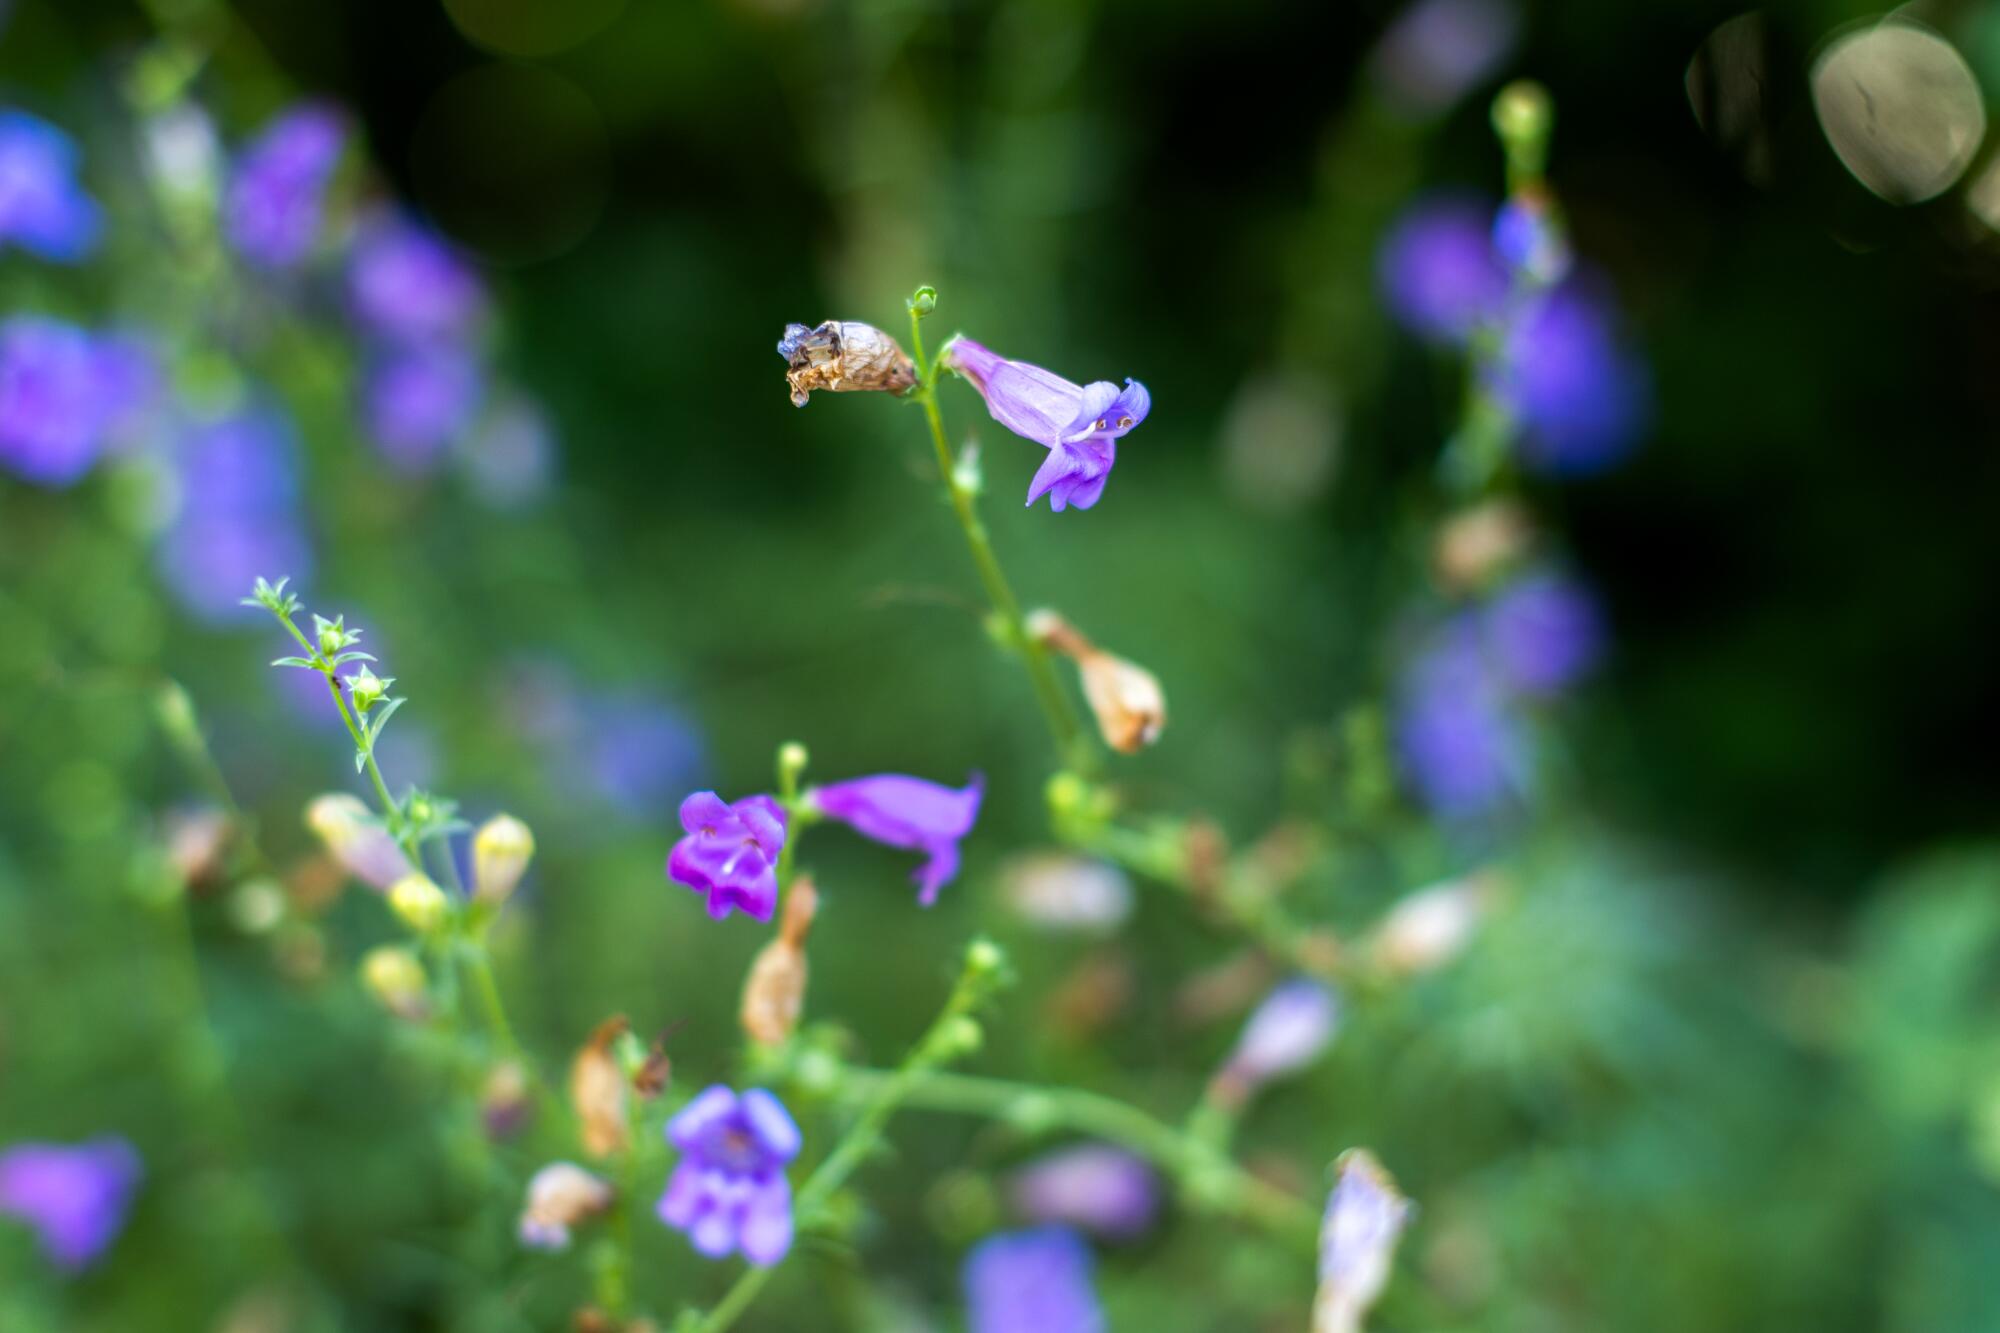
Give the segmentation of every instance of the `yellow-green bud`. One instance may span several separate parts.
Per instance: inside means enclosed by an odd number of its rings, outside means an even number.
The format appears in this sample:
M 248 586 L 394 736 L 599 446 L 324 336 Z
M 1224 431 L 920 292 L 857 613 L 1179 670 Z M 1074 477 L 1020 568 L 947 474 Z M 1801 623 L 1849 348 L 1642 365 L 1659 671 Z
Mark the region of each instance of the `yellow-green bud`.
M 983 1029 L 977 1021 L 967 1016 L 959 1015 L 947 1020 L 938 1033 L 939 1050 L 941 1058 L 950 1059 L 976 1052 L 983 1043 Z
M 809 765 L 810 758 L 808 748 L 801 743 L 793 741 L 782 744 L 778 752 L 777 763 L 781 777 L 787 782 L 796 782 Z
M 411 873 L 398 880 L 388 892 L 389 906 L 403 922 L 419 934 L 431 934 L 442 926 L 450 915 L 451 903 L 443 890 L 427 876 L 420 873 Z
M 972 941 L 967 949 L 965 967 L 967 972 L 981 977 L 995 975 L 1004 968 L 1006 961 L 1004 951 L 989 938 L 981 937 Z
M 364 713 L 381 700 L 389 682 L 377 677 L 367 665 L 363 664 L 356 673 L 346 678 L 355 708 Z
M 478 901 L 496 906 L 508 899 L 516 889 L 535 851 L 534 837 L 528 826 L 509 815 L 499 814 L 485 822 L 476 833 L 473 842 L 473 868 L 474 896 Z
M 425 1012 L 427 979 L 423 966 L 414 953 L 402 947 L 384 945 L 370 950 L 361 961 L 360 974 L 364 987 L 389 1011 L 405 1018 L 421 1018 Z

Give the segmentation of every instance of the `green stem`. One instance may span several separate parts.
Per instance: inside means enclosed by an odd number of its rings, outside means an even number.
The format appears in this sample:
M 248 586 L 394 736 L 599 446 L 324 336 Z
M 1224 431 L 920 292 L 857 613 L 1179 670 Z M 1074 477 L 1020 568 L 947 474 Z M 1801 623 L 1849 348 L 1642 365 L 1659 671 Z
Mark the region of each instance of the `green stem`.
M 870 1096 L 894 1085 L 898 1098 L 910 1108 L 973 1115 L 1033 1126 L 1039 1135 L 1066 1130 L 1118 1143 L 1150 1159 L 1176 1181 L 1191 1200 L 1210 1211 L 1242 1218 L 1284 1242 L 1310 1246 L 1318 1224 L 1312 1208 L 1298 1198 L 1248 1173 L 1209 1143 L 1126 1103 L 1099 1094 L 940 1071 L 895 1071 L 849 1070 L 844 1085 L 853 1095 Z
M 513 1057 L 519 1053 L 519 1047 L 506 1013 L 501 994 L 491 964 L 490 955 L 483 942 L 468 942 L 463 950 L 467 970 L 471 975 L 473 986 L 488 1026 L 503 1056 Z
M 1047 649 L 1028 635 L 1021 604 L 1006 577 L 976 509 L 973 493 L 957 476 L 936 395 L 937 366 L 925 361 L 920 330 L 920 316 L 912 311 L 912 338 L 919 379 L 912 394 L 921 405 L 932 437 L 941 477 L 991 605 L 1002 624 L 1008 646 L 1022 657 L 1040 708 L 1049 726 L 1061 761 L 1087 774 L 1095 769 L 1097 758 L 1058 679 Z

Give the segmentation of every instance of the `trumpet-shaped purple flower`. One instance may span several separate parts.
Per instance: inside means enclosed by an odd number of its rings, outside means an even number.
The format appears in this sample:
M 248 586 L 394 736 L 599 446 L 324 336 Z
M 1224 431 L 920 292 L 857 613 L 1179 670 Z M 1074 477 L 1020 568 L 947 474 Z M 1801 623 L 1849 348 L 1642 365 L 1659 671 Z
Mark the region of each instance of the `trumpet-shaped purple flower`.
M 784 1168 L 796 1157 L 801 1145 L 800 1130 L 780 1102 L 763 1088 L 738 1094 L 724 1085 L 712 1085 L 697 1096 L 666 1125 L 666 1138 L 683 1154 L 656 1208 L 663 1223 L 686 1233 L 699 1253 L 717 1259 L 739 1250 L 750 1263 L 763 1267 L 776 1263 L 789 1251 L 793 1235 L 792 1196 Z
M 56 486 L 70 485 L 88 471 L 98 456 L 108 427 L 130 413 L 138 386 L 128 381 L 125 342 L 101 340 L 82 328 L 44 317 L 22 316 L 0 322 L 0 463 L 29 481 Z
M 442 461 L 445 450 L 469 428 L 485 393 L 484 377 L 478 360 L 465 349 L 450 343 L 427 343 L 419 345 L 400 345 L 378 356 L 369 370 L 363 390 L 364 412 L 372 435 L 386 459 L 399 470 L 410 473 L 424 473 Z
M 1644 366 L 1618 338 L 1611 301 L 1587 278 L 1573 278 L 1535 302 L 1506 333 L 1494 388 L 1521 418 L 1525 431 L 1519 446 L 1524 462 L 1555 475 L 1578 476 L 1600 472 L 1621 460 L 1638 442 L 1649 412 L 1650 387 Z
M 244 152 L 230 181 L 223 205 L 223 230 L 234 250 L 253 263 L 272 269 L 290 268 L 308 256 L 320 233 L 324 194 L 340 159 L 347 133 L 340 114 L 325 105 L 309 104 L 292 109 L 275 119 Z
M 19 110 L 0 109 L 0 244 L 10 242 L 46 260 L 74 263 L 89 254 L 96 244 L 101 228 L 100 208 L 76 183 L 77 152 L 71 139 L 55 126 Z
M 1091 1253 L 1078 1234 L 1064 1227 L 1052 1226 L 996 1235 L 980 1243 L 969 1254 L 963 1272 L 969 1333 L 1102 1333 L 1106 1323 L 1093 1286 Z
M 76 1145 L 28 1143 L 0 1152 L 0 1213 L 18 1218 L 35 1230 L 45 1253 L 54 1264 L 72 1273 L 88 1267 L 121 1232 L 143 1169 L 136 1150 L 123 1138 L 107 1137 Z
M 1273 1080 L 1305 1068 L 1325 1051 L 1339 1030 L 1339 1000 L 1328 987 L 1307 978 L 1295 978 L 1276 987 L 1253 1012 L 1225 1064 L 1223 1073 L 1247 1094 Z
M 1013 1173 L 1007 1194 L 1016 1211 L 1031 1222 L 1070 1224 L 1111 1240 L 1128 1240 L 1143 1234 L 1155 1220 L 1160 1200 L 1158 1175 L 1146 1160 L 1126 1150 L 1103 1144 L 1085 1144 L 1046 1153 Z
M 1123 389 L 1103 380 L 1082 387 L 1033 364 L 1006 359 L 970 339 L 958 336 L 941 353 L 944 363 L 979 390 L 993 418 L 1007 429 L 1050 450 L 1047 458 L 1033 479 L 1026 502 L 1031 505 L 1046 493 L 1055 512 L 1068 507 L 1089 508 L 1098 501 L 1115 460 L 1115 442 L 1144 421 L 1151 406 L 1146 386 L 1128 378 Z
M 1583 586 L 1550 570 L 1520 578 L 1502 590 L 1484 610 L 1482 622 L 1495 665 L 1510 686 L 1526 695 L 1556 694 L 1589 672 L 1603 654 L 1605 631 L 1597 603 Z
M 349 301 L 356 319 L 371 333 L 394 341 L 457 336 L 470 331 L 485 309 L 485 292 L 475 272 L 439 235 L 405 216 L 387 213 L 365 223 L 355 241 L 347 272 Z
M 687 834 L 675 843 L 666 866 L 669 877 L 707 896 L 710 916 L 722 920 L 734 907 L 763 922 L 771 919 L 777 901 L 776 862 L 787 836 L 785 811 L 769 796 L 750 796 L 730 805 L 709 790 L 687 796 L 680 808 L 680 820 Z
M 866 837 L 889 846 L 924 852 L 927 859 L 914 873 L 922 905 L 931 906 L 942 886 L 954 878 L 959 866 L 959 841 L 970 831 L 977 818 L 983 792 L 983 778 L 975 773 L 965 788 L 957 789 L 900 774 L 881 774 L 814 789 L 808 798 L 823 815 L 849 825 Z
M 1493 812 L 1521 790 L 1527 755 L 1526 741 L 1501 680 L 1488 662 L 1477 625 L 1463 620 L 1451 623 L 1421 651 L 1406 673 L 1399 689 L 1394 726 L 1396 746 L 1401 765 L 1427 806 L 1443 816 L 1465 818 Z
M 1510 282 L 1493 248 L 1491 206 L 1473 196 L 1443 195 L 1421 201 L 1405 212 L 1387 236 L 1378 258 L 1378 280 L 1391 315 L 1414 335 L 1435 342 L 1463 342 L 1480 324 L 1500 314 Z

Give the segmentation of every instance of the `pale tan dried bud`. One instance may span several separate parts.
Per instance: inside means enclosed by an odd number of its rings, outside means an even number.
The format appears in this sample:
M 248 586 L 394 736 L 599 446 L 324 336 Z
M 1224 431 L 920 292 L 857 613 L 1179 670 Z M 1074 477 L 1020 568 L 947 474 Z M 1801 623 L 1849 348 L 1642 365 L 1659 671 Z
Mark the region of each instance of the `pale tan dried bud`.
M 1208 818 L 1196 816 L 1187 823 L 1182 836 L 1183 865 L 1189 891 L 1200 901 L 1211 902 L 1221 892 L 1227 872 L 1228 850 L 1227 836 L 1218 824 Z
M 817 908 L 817 892 L 811 880 L 802 876 L 795 879 L 787 895 L 777 938 L 760 950 L 748 973 L 741 1001 L 740 1022 L 750 1039 L 764 1045 L 780 1045 L 790 1037 L 801 1016 L 809 969 L 804 944 Z
M 778 348 L 788 363 L 787 378 L 795 406 L 805 406 L 813 390 L 902 392 L 915 385 L 915 367 L 893 338 L 877 328 L 857 321 L 829 321 L 810 329 L 798 324 L 788 326 Z
M 533 1109 L 532 1091 L 526 1068 L 518 1061 L 509 1060 L 496 1065 L 488 1072 L 480 1091 L 481 1118 L 488 1137 L 496 1141 L 511 1138 L 523 1128 Z
M 570 1100 L 580 1122 L 583 1147 L 592 1157 L 607 1157 L 625 1150 L 630 1140 L 627 1113 L 628 1085 L 612 1045 L 628 1030 L 628 1020 L 620 1014 L 601 1023 L 575 1057 L 570 1068 L 569 1087 Z
M 1392 974 L 1405 976 L 1433 971 L 1461 955 L 1499 893 L 1499 879 L 1493 872 L 1480 872 L 1458 880 L 1442 882 L 1413 892 L 1394 904 L 1375 930 L 1370 945 L 1370 956 L 1375 965 Z
M 164 817 L 162 829 L 167 858 L 181 884 L 191 891 L 200 892 L 213 888 L 220 882 L 225 866 L 225 857 L 233 837 L 234 827 L 228 816 L 220 810 L 203 807 L 173 811 Z
M 1077 662 L 1086 699 L 1106 745 L 1120 753 L 1134 753 L 1158 740 L 1166 722 L 1166 700 L 1157 678 L 1143 667 L 1098 648 L 1056 612 L 1043 609 L 1030 614 L 1025 627 L 1030 637 Z
M 384 945 L 370 950 L 362 959 L 360 971 L 364 986 L 387 1009 L 400 1017 L 414 1021 L 421 1021 L 428 1014 L 427 979 L 422 964 L 412 952 L 402 947 Z
M 1446 519 L 1437 532 L 1431 557 L 1438 581 L 1448 589 L 1461 592 L 1478 590 L 1520 559 L 1532 544 L 1534 532 L 1528 513 L 1518 502 L 1504 498 L 1481 502 Z
M 499 814 L 488 820 L 478 829 L 473 841 L 473 885 L 475 899 L 495 906 L 507 900 L 517 887 L 535 851 L 535 840 L 527 825 L 509 815 Z
M 527 1188 L 525 1205 L 518 1224 L 518 1237 L 523 1245 L 541 1249 L 563 1249 L 569 1244 L 572 1228 L 609 1208 L 615 1196 L 611 1186 L 593 1173 L 572 1163 L 559 1161 L 543 1166 L 531 1179 Z
M 1086 956 L 1057 981 L 1043 1007 L 1049 1026 L 1067 1040 L 1081 1042 L 1104 1030 L 1129 1008 L 1136 989 L 1136 978 L 1129 957 L 1119 950 L 1105 949 Z

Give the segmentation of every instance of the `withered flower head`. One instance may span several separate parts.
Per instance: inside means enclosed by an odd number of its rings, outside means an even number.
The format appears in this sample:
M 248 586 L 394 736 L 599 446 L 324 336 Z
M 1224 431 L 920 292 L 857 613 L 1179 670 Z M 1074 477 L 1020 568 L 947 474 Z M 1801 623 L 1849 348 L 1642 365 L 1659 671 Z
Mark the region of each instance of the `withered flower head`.
M 795 1029 L 801 1014 L 808 973 L 804 943 L 817 907 L 817 892 L 811 880 L 803 876 L 795 879 L 787 894 L 777 938 L 760 950 L 748 972 L 742 998 L 739 1020 L 750 1039 L 764 1045 L 781 1045 Z
M 1099 649 L 1055 611 L 1039 610 L 1028 616 L 1028 634 L 1044 645 L 1073 659 L 1079 667 L 1084 693 L 1106 744 L 1120 753 L 1134 753 L 1156 741 L 1166 724 L 1166 702 L 1158 678 L 1141 666 Z
M 1438 581 L 1452 591 L 1477 591 L 1518 561 L 1533 544 L 1534 530 L 1528 514 L 1519 503 L 1508 499 L 1490 499 L 1448 517 L 1437 531 L 1432 556 Z
M 609 1184 L 585 1169 L 569 1162 L 555 1162 L 541 1168 L 529 1182 L 525 1205 L 518 1224 L 518 1237 L 524 1246 L 541 1249 L 562 1249 L 568 1246 L 572 1227 L 609 1208 L 615 1195 Z
M 1434 884 L 1403 897 L 1392 906 L 1374 932 L 1370 952 L 1372 960 L 1386 972 L 1396 975 L 1412 975 L 1432 971 L 1456 959 L 1467 947 L 1501 891 L 1496 873 L 1484 870 L 1459 879 Z
M 612 1045 L 629 1029 L 627 1019 L 620 1014 L 602 1022 L 572 1060 L 569 1084 L 570 1100 L 580 1122 L 583 1147 L 593 1157 L 606 1157 L 622 1151 L 629 1145 L 626 1080 Z
M 787 377 L 795 406 L 805 407 L 813 390 L 902 392 L 915 384 L 915 367 L 893 338 L 877 328 L 860 322 L 829 320 L 812 329 L 799 323 L 788 324 L 776 350 L 788 361 Z

